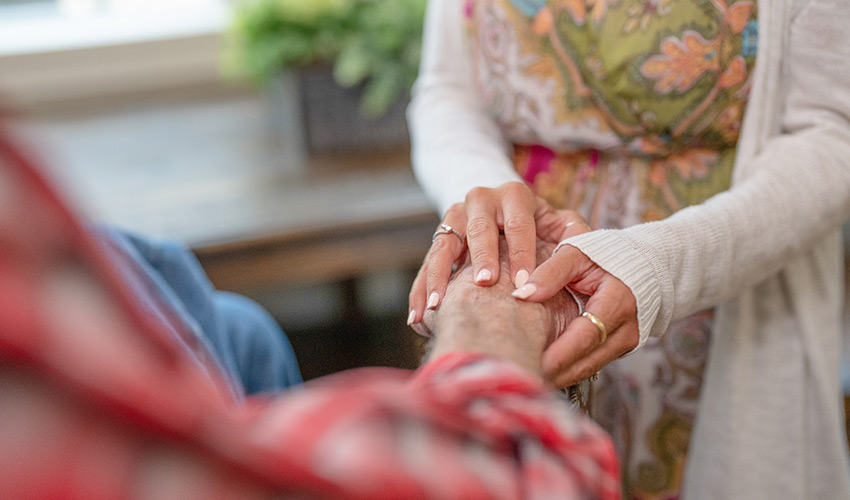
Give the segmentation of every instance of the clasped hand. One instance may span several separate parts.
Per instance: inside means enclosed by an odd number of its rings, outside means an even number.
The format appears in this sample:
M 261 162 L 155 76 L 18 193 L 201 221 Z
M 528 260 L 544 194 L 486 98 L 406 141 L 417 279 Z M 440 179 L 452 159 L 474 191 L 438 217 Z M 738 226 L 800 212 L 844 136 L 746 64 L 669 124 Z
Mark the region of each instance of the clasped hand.
M 499 281 L 499 238 L 502 231 L 506 241 L 511 278 L 516 289 L 513 294 L 519 300 L 542 302 L 552 297 L 564 287 L 584 297 L 584 309 L 602 322 L 607 335 L 591 320 L 581 316 L 571 321 L 543 354 L 543 374 L 557 387 L 564 387 L 589 378 L 607 364 L 635 348 L 639 341 L 636 301 L 630 289 L 621 281 L 597 265 L 575 247 L 567 244 L 538 266 L 536 255 L 538 240 L 551 244 L 590 231 L 590 227 L 577 212 L 570 210 L 556 210 L 543 200 L 535 196 L 525 184 L 511 181 L 496 188 L 475 188 L 469 192 L 464 202 L 453 205 L 445 214 L 442 223 L 456 230 L 459 235 L 443 231 L 436 235 L 411 288 L 409 298 L 410 310 L 408 321 L 418 332 L 426 309 L 436 309 L 444 296 L 454 266 L 469 252 L 475 283 L 481 286 L 489 286 Z

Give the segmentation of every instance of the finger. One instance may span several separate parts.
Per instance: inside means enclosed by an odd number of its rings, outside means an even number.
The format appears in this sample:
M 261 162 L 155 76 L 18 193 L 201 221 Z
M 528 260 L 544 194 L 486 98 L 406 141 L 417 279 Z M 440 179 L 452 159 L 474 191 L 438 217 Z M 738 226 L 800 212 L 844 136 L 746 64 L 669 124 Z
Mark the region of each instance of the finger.
M 456 203 L 449 208 L 444 215 L 443 220 L 432 238 L 432 243 L 421 270 L 424 274 L 425 290 L 417 304 L 421 306 L 417 308 L 415 316 L 419 317 L 426 310 L 436 308 L 442 300 L 452 271 L 453 264 L 465 250 L 465 238 L 457 228 L 464 228 L 466 224 L 466 209 L 463 203 Z M 421 305 L 423 300 L 425 306 Z
M 566 286 L 573 282 L 581 279 L 592 270 L 599 268 L 582 253 L 574 247 L 567 245 L 538 266 L 529 278 L 528 283 L 513 292 L 513 296 L 519 299 L 537 302 L 541 302 L 553 296 Z M 584 293 L 590 293 L 580 290 Z
M 422 320 L 418 322 L 415 322 L 409 325 L 413 330 L 414 332 L 423 337 L 431 338 L 433 335 L 428 318 L 429 313 L 434 314 L 436 311 L 426 311 L 422 318 Z
M 515 196 L 505 197 L 502 208 L 505 238 L 507 243 L 509 263 L 513 282 L 516 287 L 520 287 L 525 284 L 536 266 L 537 258 L 537 243 L 536 228 L 534 216 L 535 201 L 529 190 L 526 196 L 522 191 Z
M 544 355 L 544 370 L 548 369 L 547 375 L 564 373 L 578 360 L 586 356 L 610 336 L 602 334 L 599 327 L 587 317 L 579 316 L 570 322 L 565 332 L 549 347 Z M 623 294 L 630 294 L 628 288 L 621 290 L 618 285 L 619 280 L 611 277 L 615 282 L 607 283 L 599 287 L 593 295 L 588 299 L 585 310 L 593 315 L 606 331 L 611 334 L 630 320 L 633 309 L 628 302 L 628 298 Z
M 624 328 L 620 328 L 616 332 L 612 333 L 604 343 L 591 350 L 588 354 L 580 358 L 559 372 L 555 367 L 557 363 L 554 359 L 555 353 L 544 352 L 543 363 L 544 375 L 557 387 L 564 387 L 575 384 L 590 378 L 608 364 L 634 349 L 637 344 L 637 340 L 629 335 Z
M 474 272 L 474 282 L 479 285 L 491 285 L 498 281 L 499 269 L 498 252 L 499 230 L 497 219 L 499 215 L 497 206 L 492 195 L 492 191 L 484 188 L 475 188 L 468 193 L 466 203 L 468 220 L 467 225 L 467 243 Z
M 425 271 L 426 289 L 426 297 L 425 309 L 436 309 L 444 296 L 454 263 L 463 252 L 464 247 L 461 239 L 453 233 L 445 233 L 436 236 L 426 257 L 427 267 Z
M 591 294 L 586 304 L 585 310 L 591 317 L 578 317 L 573 320 L 562 337 L 558 339 L 544 355 L 544 372 L 553 380 L 563 382 L 583 376 L 589 371 L 591 376 L 609 361 L 599 362 L 600 357 L 610 356 L 617 357 L 632 349 L 637 345 L 639 337 L 636 302 L 631 290 L 617 278 L 599 269 L 604 274 L 600 280 L 597 276 L 591 276 L 583 282 L 575 283 L 574 287 Z M 603 354 L 590 355 L 600 349 L 600 345 L 606 347 L 602 350 Z M 610 349 L 606 346 L 610 341 L 614 347 Z
M 593 329 L 597 337 L 596 345 L 579 356 L 570 357 L 570 348 L 563 345 L 570 342 L 570 338 L 565 338 L 558 347 L 544 353 L 543 362 L 544 372 L 549 379 L 558 384 L 569 385 L 589 378 L 610 362 L 633 350 L 639 343 L 639 332 L 633 296 L 626 286 L 614 278 L 606 287 L 600 287 L 598 292 L 591 297 L 587 304 L 587 311 L 597 311 L 593 313 L 609 332 L 607 338 L 602 342 L 600 330 L 592 321 L 578 321 L 586 318 L 578 317 L 574 321 L 577 330 L 583 330 L 579 335 L 590 336 Z M 598 314 L 610 319 L 602 320 Z
M 589 232 L 593 229 L 591 227 L 587 222 L 582 219 L 570 219 L 564 226 L 561 233 L 559 242 L 568 238 Z
M 414 280 L 409 293 L 409 309 L 407 321 L 408 326 L 413 326 L 422 322 L 427 299 L 426 276 L 427 265 L 428 261 L 426 257 Z
M 555 210 L 544 201 L 538 199 L 538 206 L 535 216 L 538 238 L 551 243 L 558 243 L 567 238 L 581 234 L 590 231 L 591 227 L 577 211 L 567 209 L 559 210 Z

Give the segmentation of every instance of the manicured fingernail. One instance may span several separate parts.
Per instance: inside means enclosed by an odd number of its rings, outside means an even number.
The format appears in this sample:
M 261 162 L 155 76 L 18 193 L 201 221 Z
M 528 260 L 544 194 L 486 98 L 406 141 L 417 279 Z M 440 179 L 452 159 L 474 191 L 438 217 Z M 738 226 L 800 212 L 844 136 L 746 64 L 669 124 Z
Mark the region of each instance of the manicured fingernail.
M 529 273 L 525 270 L 521 270 L 516 273 L 515 280 L 515 285 L 518 289 L 527 283 L 529 277 Z
M 440 295 L 436 292 L 432 292 L 432 293 L 429 297 L 427 304 L 427 308 L 430 309 L 434 309 L 439 305 L 440 301 Z
M 416 311 L 411 309 L 407 318 L 407 325 L 409 326 L 413 324 L 416 315 Z
M 492 272 L 488 269 L 482 269 L 477 275 L 475 281 L 477 283 L 483 283 L 489 281 L 492 277 Z
M 535 293 L 538 289 L 536 285 L 532 284 L 527 284 L 515 290 L 511 295 L 515 297 L 521 299 L 526 299 Z

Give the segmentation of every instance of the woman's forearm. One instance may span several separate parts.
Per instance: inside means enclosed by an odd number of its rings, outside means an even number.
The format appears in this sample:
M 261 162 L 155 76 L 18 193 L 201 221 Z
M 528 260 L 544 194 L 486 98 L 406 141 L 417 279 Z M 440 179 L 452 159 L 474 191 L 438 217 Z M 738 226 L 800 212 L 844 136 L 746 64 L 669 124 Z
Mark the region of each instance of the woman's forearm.
M 482 107 L 474 86 L 467 46 L 463 33 L 462 2 L 458 0 L 433 0 L 429 2 L 425 27 L 420 75 L 414 87 L 408 113 L 412 142 L 412 158 L 414 170 L 422 187 L 443 213 L 452 204 L 462 201 L 469 190 L 475 186 L 495 187 L 507 182 L 519 180 L 519 176 L 514 172 L 507 145 L 497 125 Z

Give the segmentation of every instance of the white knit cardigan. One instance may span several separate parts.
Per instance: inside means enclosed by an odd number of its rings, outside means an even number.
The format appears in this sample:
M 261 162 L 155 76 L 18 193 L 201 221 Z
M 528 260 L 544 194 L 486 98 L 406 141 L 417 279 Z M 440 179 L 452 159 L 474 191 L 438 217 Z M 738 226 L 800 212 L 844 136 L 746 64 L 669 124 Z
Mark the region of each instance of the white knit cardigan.
M 567 241 L 628 285 L 637 299 L 641 346 L 649 335 L 662 335 L 671 321 L 705 308 L 717 307 L 715 326 L 684 482 L 685 499 L 850 499 L 850 473 L 840 386 L 841 318 L 843 291 L 840 226 L 850 214 L 850 0 L 759 0 L 759 43 L 750 95 L 738 147 L 732 187 L 700 205 L 684 209 L 667 219 L 620 230 L 598 230 Z M 414 169 L 422 186 L 443 211 L 476 186 L 494 186 L 519 179 L 512 166 L 504 138 L 477 98 L 464 46 L 460 0 L 431 0 L 427 16 L 422 67 L 408 114 L 412 132 Z

